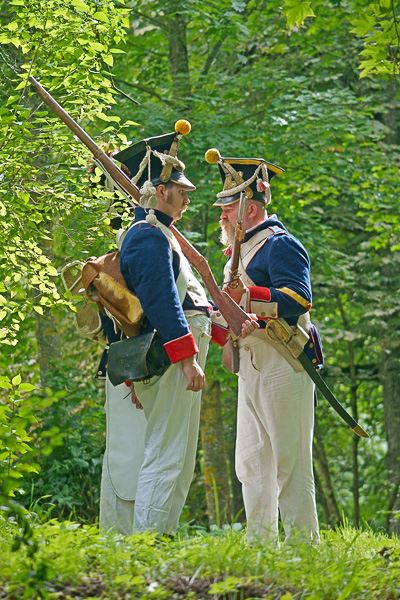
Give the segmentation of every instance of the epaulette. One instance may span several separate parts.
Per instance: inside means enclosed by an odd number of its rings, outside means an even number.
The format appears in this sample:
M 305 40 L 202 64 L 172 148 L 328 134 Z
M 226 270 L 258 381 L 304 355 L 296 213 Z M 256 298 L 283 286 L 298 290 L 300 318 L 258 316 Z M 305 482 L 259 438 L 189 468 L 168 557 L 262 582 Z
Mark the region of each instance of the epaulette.
M 269 226 L 268 229 L 270 229 L 274 235 L 285 233 L 286 233 L 286 230 L 278 226 Z

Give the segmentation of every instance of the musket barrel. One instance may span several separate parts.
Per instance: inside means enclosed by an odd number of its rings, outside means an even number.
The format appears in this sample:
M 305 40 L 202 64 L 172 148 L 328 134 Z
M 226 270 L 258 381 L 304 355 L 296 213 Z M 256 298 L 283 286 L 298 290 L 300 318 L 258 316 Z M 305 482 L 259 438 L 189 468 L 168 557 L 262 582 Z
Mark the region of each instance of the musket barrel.
M 79 125 L 43 87 L 32 75 L 27 78 L 34 85 L 39 96 L 54 112 L 71 130 L 90 151 L 97 160 L 104 166 L 111 176 L 134 200 L 138 202 L 140 198 L 140 193 L 138 189 L 115 163 Z
M 33 76 L 29 76 L 29 80 L 34 86 L 39 96 L 72 131 L 84 144 L 104 167 L 109 176 L 138 203 L 140 198 L 140 191 L 114 162 L 88 135 L 52 97 Z M 242 324 L 247 320 L 248 316 L 227 294 L 219 289 L 211 270 L 206 260 L 173 226 L 172 231 L 180 245 L 184 254 L 200 274 L 213 300 L 235 334 L 240 336 Z

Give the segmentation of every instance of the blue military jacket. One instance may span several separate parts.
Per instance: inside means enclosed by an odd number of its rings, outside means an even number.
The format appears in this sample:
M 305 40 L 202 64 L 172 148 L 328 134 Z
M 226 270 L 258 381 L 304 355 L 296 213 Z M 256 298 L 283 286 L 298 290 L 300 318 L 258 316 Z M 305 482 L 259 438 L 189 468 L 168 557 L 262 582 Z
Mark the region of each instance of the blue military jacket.
M 243 244 L 250 240 L 257 232 L 267 229 L 273 232 L 252 258 L 246 269 L 246 273 L 256 285 L 250 288 L 250 299 L 261 295 L 264 299 L 278 304 L 278 316 L 286 319 L 289 324 L 295 324 L 299 315 L 304 313 L 311 308 L 312 298 L 310 275 L 310 263 L 308 255 L 304 247 L 299 240 L 289 233 L 276 216 L 272 215 L 265 221 L 251 230 L 247 231 L 244 237 Z M 266 323 L 260 322 L 262 328 Z
M 146 316 L 145 323 L 145 329 L 156 329 L 164 344 L 179 340 L 190 334 L 190 330 L 184 312 L 186 310 L 200 309 L 193 302 L 187 293 L 182 304 L 175 283 L 180 271 L 180 258 L 178 254 L 172 251 L 168 240 L 162 231 L 146 221 L 130 227 L 125 236 L 120 253 L 120 263 L 121 271 L 130 290 L 138 296 Z M 173 221 L 171 217 L 155 209 L 157 220 L 167 227 L 171 225 Z M 146 220 L 146 211 L 141 208 L 135 208 L 135 223 Z M 199 307 L 207 314 L 209 307 Z

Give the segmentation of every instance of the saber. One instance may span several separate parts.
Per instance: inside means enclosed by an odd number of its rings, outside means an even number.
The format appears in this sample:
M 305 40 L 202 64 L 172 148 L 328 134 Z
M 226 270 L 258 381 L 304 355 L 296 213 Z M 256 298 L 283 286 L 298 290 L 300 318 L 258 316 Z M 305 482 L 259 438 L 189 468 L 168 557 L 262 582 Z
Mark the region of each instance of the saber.
M 315 384 L 317 388 L 343 420 L 350 426 L 354 433 L 360 437 L 369 438 L 369 435 L 346 410 L 335 397 L 323 379 L 303 351 L 297 358 Z
M 303 345 L 296 341 L 296 331 L 293 331 L 287 322 L 283 319 L 272 319 L 267 322 L 266 329 L 267 339 L 276 344 L 283 344 L 293 357 L 299 361 L 318 389 L 333 408 L 346 423 L 350 426 L 354 433 L 360 437 L 369 438 L 369 435 L 346 410 L 335 397 L 306 354 L 303 349 Z M 297 326 L 304 336 L 309 336 L 300 326 Z

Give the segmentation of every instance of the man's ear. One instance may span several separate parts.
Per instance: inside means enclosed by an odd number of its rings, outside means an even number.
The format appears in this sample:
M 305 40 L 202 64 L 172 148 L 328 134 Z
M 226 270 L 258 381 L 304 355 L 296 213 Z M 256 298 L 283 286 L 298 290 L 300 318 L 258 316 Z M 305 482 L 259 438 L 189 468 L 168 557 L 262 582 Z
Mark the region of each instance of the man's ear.
M 166 188 L 164 184 L 159 184 L 156 188 L 157 195 L 158 199 L 165 200 L 165 196 Z
M 258 214 L 258 208 L 256 204 L 254 203 L 250 203 L 248 209 L 248 217 L 253 218 L 257 216 Z
M 165 193 L 165 185 L 162 183 L 160 183 L 156 188 L 158 196 L 164 197 Z

